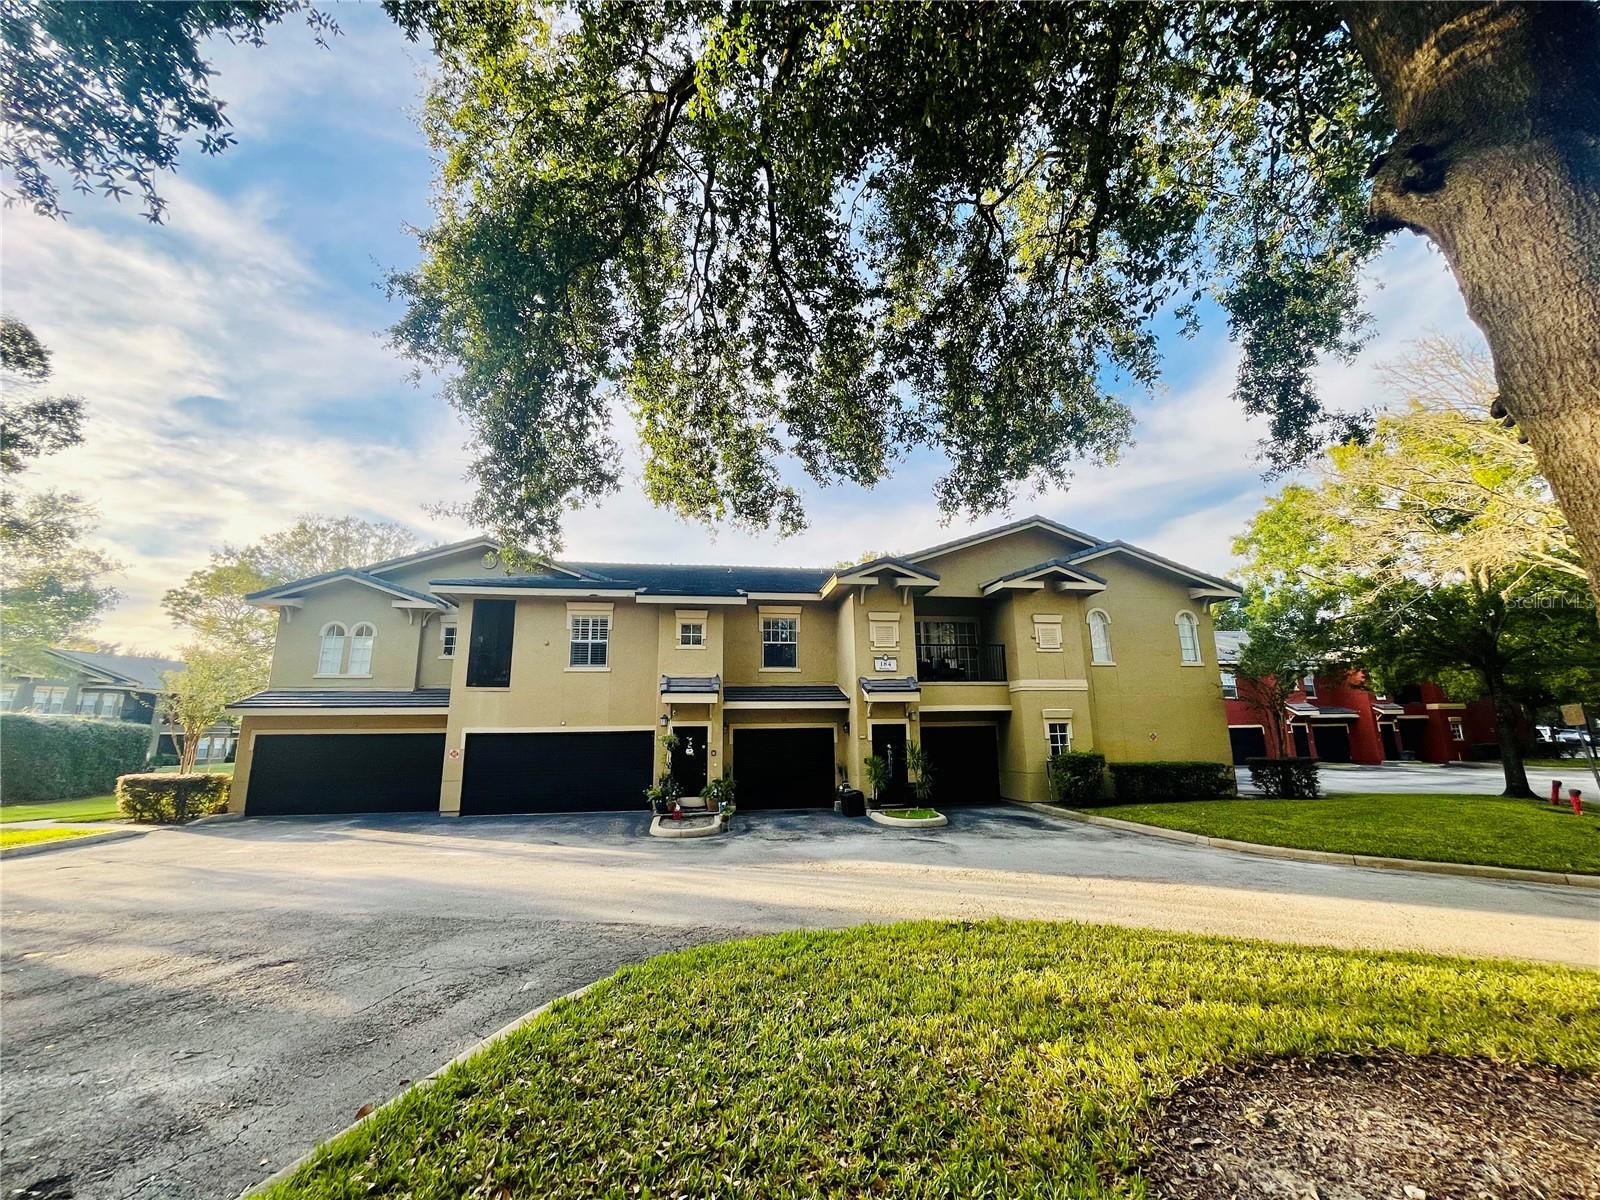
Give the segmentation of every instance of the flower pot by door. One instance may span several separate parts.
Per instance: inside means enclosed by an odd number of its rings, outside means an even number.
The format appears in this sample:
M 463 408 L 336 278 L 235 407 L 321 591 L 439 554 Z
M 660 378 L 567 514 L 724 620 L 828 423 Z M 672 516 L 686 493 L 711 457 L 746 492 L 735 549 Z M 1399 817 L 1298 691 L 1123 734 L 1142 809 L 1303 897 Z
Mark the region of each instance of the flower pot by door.
M 671 752 L 671 775 L 685 797 L 699 796 L 708 779 L 708 728 L 703 726 L 674 726 L 673 731 L 677 741 Z

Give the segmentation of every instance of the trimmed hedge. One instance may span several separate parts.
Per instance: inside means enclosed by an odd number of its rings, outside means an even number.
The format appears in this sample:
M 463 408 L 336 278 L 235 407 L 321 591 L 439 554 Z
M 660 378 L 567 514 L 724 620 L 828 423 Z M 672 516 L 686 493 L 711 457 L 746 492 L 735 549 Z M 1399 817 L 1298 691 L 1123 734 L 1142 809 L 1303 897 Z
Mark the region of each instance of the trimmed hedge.
M 144 768 L 151 737 L 150 726 L 138 723 L 63 716 L 42 716 L 18 713 L 0 714 L 0 799 L 7 803 L 29 803 L 78 798 L 111 792 L 119 776 Z
M 1122 804 L 1226 798 L 1237 795 L 1236 778 L 1231 764 L 1206 761 L 1115 762 L 1110 767 L 1116 803 Z
M 1317 798 L 1320 794 L 1320 783 L 1316 759 L 1304 757 L 1274 759 L 1253 757 L 1246 760 L 1253 786 L 1265 796 L 1283 798 Z
M 1103 754 L 1087 751 L 1066 751 L 1053 756 L 1049 761 L 1047 772 L 1051 796 L 1056 802 L 1065 804 L 1091 803 L 1102 797 L 1106 762 Z
M 228 775 L 208 773 L 175 774 L 171 773 L 126 774 L 117 780 L 116 793 L 119 808 L 124 815 L 136 821 L 152 823 L 179 823 L 218 812 L 225 808 L 229 799 L 231 780 Z

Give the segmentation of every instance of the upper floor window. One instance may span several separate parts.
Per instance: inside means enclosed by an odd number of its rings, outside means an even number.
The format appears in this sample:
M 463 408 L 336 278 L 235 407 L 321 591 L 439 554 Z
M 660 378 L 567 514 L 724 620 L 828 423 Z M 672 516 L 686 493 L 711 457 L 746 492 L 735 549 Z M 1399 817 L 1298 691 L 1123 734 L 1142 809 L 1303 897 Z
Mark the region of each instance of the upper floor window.
M 1071 722 L 1062 720 L 1051 720 L 1046 722 L 1046 730 L 1049 754 L 1051 758 L 1070 751 L 1072 747 L 1072 739 Z
M 510 686 L 516 601 L 511 599 L 476 599 L 472 604 L 466 684 L 470 687 L 506 687 Z
M 322 628 L 317 675 L 337 675 L 342 672 L 347 636 L 347 629 L 343 624 L 331 623 Z
M 1090 634 L 1091 652 L 1091 661 L 1096 664 L 1112 664 L 1113 660 L 1110 629 L 1110 618 L 1103 610 L 1095 609 L 1089 612 L 1087 619 Z
M 606 615 L 593 615 L 575 614 L 570 617 L 570 636 L 569 667 L 604 667 L 608 665 L 608 650 L 610 617 Z
M 120 710 L 121 693 L 106 691 L 82 691 L 79 698 L 78 711 L 80 715 L 111 717 L 117 716 Z
M 797 669 L 798 618 L 791 616 L 763 617 L 761 622 L 762 634 L 762 668 L 767 669 Z
M 441 624 L 441 639 L 440 658 L 453 658 L 456 652 L 457 632 L 457 625 L 453 623 Z
M 1222 696 L 1226 699 L 1237 699 L 1238 693 L 1236 674 L 1230 671 L 1221 671 L 1221 684 Z
M 369 623 L 362 623 L 355 626 L 352 632 L 347 673 L 353 676 L 365 676 L 371 674 L 372 661 L 375 638 L 375 627 Z
M 677 615 L 677 647 L 693 649 L 704 648 L 707 643 L 706 613 L 700 612 L 679 611 Z
M 0 688 L 0 709 L 10 710 L 14 705 L 19 689 L 17 684 L 2 684 Z
M 1307 674 L 1304 678 L 1302 682 L 1304 693 L 1308 699 L 1313 699 L 1317 698 L 1317 683 L 1314 674 Z
M 1201 664 L 1202 660 L 1197 619 L 1192 612 L 1180 611 L 1175 618 L 1179 638 L 1181 662 L 1187 665 Z
M 1463 743 L 1466 739 L 1465 727 L 1463 718 L 1453 716 L 1448 718 L 1451 740 Z

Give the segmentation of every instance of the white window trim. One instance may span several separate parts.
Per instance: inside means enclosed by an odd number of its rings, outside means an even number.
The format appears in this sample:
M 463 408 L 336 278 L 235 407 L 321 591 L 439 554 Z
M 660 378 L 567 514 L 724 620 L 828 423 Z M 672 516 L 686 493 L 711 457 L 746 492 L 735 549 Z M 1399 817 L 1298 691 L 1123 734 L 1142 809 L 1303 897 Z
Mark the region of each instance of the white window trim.
M 1200 632 L 1200 623 L 1198 618 L 1191 610 L 1179 610 L 1174 617 L 1174 624 L 1178 634 L 1180 650 L 1180 667 L 1205 667 L 1204 655 Z M 1192 660 L 1185 657 L 1186 650 L 1182 632 L 1186 617 L 1191 624 L 1194 631 L 1194 648 L 1196 657 Z
M 1089 631 L 1090 651 L 1090 665 L 1115 665 L 1114 648 L 1111 637 L 1111 617 L 1103 608 L 1091 608 L 1085 616 L 1085 623 Z M 1106 647 L 1109 653 L 1107 657 L 1101 658 L 1097 656 L 1094 643 L 1094 631 L 1093 618 L 1097 614 L 1104 619 L 1106 631 Z
M 1237 672 L 1233 671 L 1222 670 L 1219 674 L 1219 680 L 1223 699 L 1239 699 L 1239 693 Z M 1232 683 L 1227 682 L 1231 679 Z
M 1050 729 L 1052 725 L 1066 725 L 1067 743 L 1065 747 L 1065 752 L 1070 752 L 1073 748 L 1073 723 L 1070 715 L 1044 715 L 1042 722 L 1045 739 L 1046 755 L 1047 761 L 1055 755 L 1052 750 Z
M 450 621 L 440 623 L 440 652 L 437 658 L 447 661 L 453 661 L 457 657 L 456 651 L 459 647 L 459 627 L 457 621 Z M 449 654 L 445 652 L 447 630 L 452 632 L 456 635 Z
M 799 661 L 800 627 L 801 609 L 797 606 L 761 606 L 758 612 L 758 633 L 760 637 L 761 655 L 758 673 L 798 673 L 802 669 Z M 794 626 L 795 666 L 765 666 L 765 647 L 768 643 L 765 638 L 765 622 L 769 619 L 780 619 L 793 620 Z
M 610 603 L 568 603 L 567 608 L 568 662 L 564 669 L 568 673 L 607 673 L 611 671 L 612 657 L 610 653 L 614 628 L 613 612 L 615 606 Z M 574 637 L 574 619 L 578 617 L 589 618 L 604 617 L 606 621 L 606 635 L 604 642 L 606 649 L 606 661 L 604 665 L 572 664 L 572 647 L 576 644 Z M 600 644 L 591 638 L 585 644 Z
M 710 640 L 708 612 L 704 610 L 676 610 L 675 615 L 675 644 L 678 649 L 700 651 L 708 649 Z M 685 642 L 683 636 L 684 626 L 698 624 L 701 630 L 701 641 L 697 643 Z
M 1032 618 L 1034 629 L 1033 635 L 1037 651 L 1041 653 L 1064 653 L 1065 641 L 1062 630 L 1062 617 L 1058 614 L 1035 614 Z M 1042 635 L 1046 629 L 1053 630 L 1054 645 L 1047 645 Z
M 313 678 L 344 678 L 344 667 L 347 660 L 349 647 L 349 625 L 342 621 L 329 621 L 319 630 L 318 639 L 317 668 Z M 329 671 L 324 669 L 328 637 L 334 628 L 339 630 L 338 636 L 340 641 L 338 661 L 333 670 Z

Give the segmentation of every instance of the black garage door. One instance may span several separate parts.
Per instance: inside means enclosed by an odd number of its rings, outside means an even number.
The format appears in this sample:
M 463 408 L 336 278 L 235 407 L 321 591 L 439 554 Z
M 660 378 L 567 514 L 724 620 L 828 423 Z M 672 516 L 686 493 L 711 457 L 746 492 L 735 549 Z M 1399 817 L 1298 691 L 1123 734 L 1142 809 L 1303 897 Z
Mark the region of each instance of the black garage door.
M 732 774 L 736 784 L 735 802 L 740 810 L 829 807 L 833 802 L 836 777 L 834 750 L 834 731 L 830 728 L 798 729 L 748 729 L 734 730 Z
M 342 814 L 394 811 L 429 812 L 438 810 L 445 737 L 444 733 L 348 734 L 258 734 L 255 739 L 245 804 L 247 815 Z
M 1264 730 L 1258 726 L 1229 727 L 1230 740 L 1232 747 L 1232 759 L 1234 764 L 1243 764 L 1249 757 L 1267 757 L 1266 740 Z
M 999 777 L 998 734 L 995 726 L 946 726 L 923 724 L 921 732 L 923 749 L 932 772 L 931 800 L 936 806 L 969 803 L 988 803 L 999 799 Z
M 644 792 L 651 782 L 655 739 L 649 731 L 621 732 L 516 734 L 471 734 L 466 737 L 461 814 L 552 813 L 645 810 Z
M 1314 727 L 1317 757 L 1321 760 L 1336 763 L 1348 763 L 1352 761 L 1349 731 L 1346 725 L 1319 724 Z

